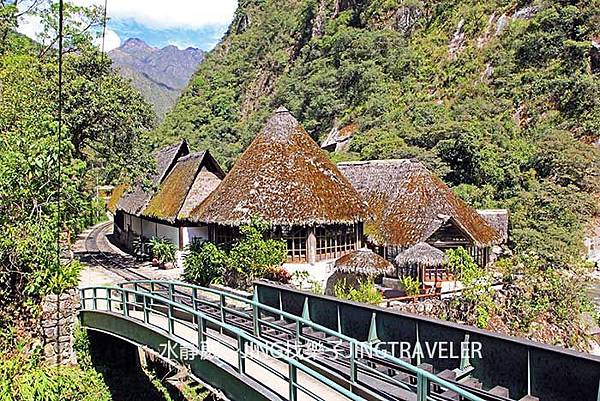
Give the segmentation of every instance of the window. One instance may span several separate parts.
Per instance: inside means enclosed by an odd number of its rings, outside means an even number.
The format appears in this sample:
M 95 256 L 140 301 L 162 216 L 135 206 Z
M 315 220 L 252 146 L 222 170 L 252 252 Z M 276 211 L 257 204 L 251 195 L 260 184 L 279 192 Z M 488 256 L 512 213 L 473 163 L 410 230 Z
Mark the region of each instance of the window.
M 215 225 L 213 229 L 214 231 L 214 242 L 219 245 L 231 246 L 233 240 L 239 237 L 239 228 L 230 226 L 219 225 Z
M 308 230 L 304 227 L 281 227 L 281 239 L 286 241 L 287 246 L 288 262 L 307 262 L 307 244 Z
M 332 225 L 330 226 L 320 226 L 316 228 L 316 239 L 317 245 L 316 250 L 317 260 L 332 259 L 337 258 L 356 249 L 356 225 Z

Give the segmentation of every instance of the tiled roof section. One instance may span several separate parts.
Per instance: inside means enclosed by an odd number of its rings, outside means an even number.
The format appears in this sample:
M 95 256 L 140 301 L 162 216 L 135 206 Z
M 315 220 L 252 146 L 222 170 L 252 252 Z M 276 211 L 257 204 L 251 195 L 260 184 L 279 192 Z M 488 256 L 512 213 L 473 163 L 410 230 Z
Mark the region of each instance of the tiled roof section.
M 160 187 L 159 191 L 154 195 L 142 213 L 143 216 L 151 217 L 170 222 L 188 217 L 190 211 L 204 200 L 220 183 L 223 175 L 219 168 L 213 168 L 217 164 L 207 152 L 191 153 L 179 159 Z M 207 163 L 212 167 L 212 171 L 207 168 Z
M 118 203 L 117 208 L 133 215 L 138 215 L 150 200 L 155 190 L 164 179 L 178 158 L 189 153 L 188 145 L 184 139 L 176 144 L 168 146 L 159 150 L 154 153 L 156 164 L 156 173 L 150 177 L 155 188 L 143 188 L 142 184 L 138 183 L 129 191 L 124 194 Z
M 488 224 L 492 227 L 501 235 L 502 243 L 506 243 L 508 240 L 509 216 L 509 211 L 506 209 L 480 209 L 476 211 L 488 222 Z
M 481 246 L 499 242 L 500 236 L 477 212 L 454 194 L 450 188 L 418 161 L 410 160 L 382 160 L 378 161 L 340 163 L 338 167 L 368 203 L 373 219 L 365 224 L 365 233 L 374 244 L 389 245 L 410 246 L 426 240 L 451 218 L 477 245 Z
M 251 217 L 257 215 L 275 225 L 304 225 L 338 223 L 352 223 L 366 220 L 369 211 L 358 193 L 288 111 L 284 108 L 280 108 L 271 116 L 262 130 L 244 153 L 240 157 L 218 188 L 198 207 L 191 212 L 190 220 L 199 222 L 216 223 L 236 226 L 250 221 Z

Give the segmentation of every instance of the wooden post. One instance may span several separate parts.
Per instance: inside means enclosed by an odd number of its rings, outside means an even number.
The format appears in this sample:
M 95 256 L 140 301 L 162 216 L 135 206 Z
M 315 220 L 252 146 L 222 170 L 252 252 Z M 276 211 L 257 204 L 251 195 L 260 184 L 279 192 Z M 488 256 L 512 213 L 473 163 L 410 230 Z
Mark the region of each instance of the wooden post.
M 317 247 L 316 241 L 315 228 L 316 227 L 312 226 L 308 228 L 307 245 L 307 253 L 308 263 L 312 265 L 316 264 L 316 245 Z
M 178 237 L 179 242 L 178 247 L 179 245 L 179 250 L 183 250 L 184 246 L 183 242 L 183 228 L 184 227 L 180 226 L 178 228 L 179 239 Z

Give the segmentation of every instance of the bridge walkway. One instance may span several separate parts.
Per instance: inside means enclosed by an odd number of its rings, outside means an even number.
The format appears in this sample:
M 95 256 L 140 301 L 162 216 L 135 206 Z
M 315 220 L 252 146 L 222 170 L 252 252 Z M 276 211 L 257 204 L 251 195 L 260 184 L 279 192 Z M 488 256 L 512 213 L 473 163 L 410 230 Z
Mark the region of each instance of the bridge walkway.
M 509 401 L 507 391 L 501 387 L 485 390 L 474 380 L 468 377 L 468 367 L 462 371 L 444 371 L 434 375 L 426 364 L 415 366 L 408 361 L 395 357 L 368 344 L 362 343 L 304 319 L 261 304 L 254 300 L 219 291 L 177 282 L 139 281 L 123 283 L 118 287 L 95 287 L 82 290 L 82 312 L 99 312 L 134 321 L 164 333 L 177 340 L 180 346 L 199 355 L 216 357 L 220 363 L 224 363 L 278 399 L 287 400 L 402 400 L 411 401 L 438 400 Z

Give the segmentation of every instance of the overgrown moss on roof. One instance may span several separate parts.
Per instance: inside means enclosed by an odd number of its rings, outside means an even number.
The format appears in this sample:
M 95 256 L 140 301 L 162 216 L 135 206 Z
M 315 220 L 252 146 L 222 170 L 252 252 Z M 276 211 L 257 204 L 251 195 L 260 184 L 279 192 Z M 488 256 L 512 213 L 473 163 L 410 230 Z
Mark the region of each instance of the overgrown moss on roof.
M 202 202 L 218 185 L 223 177 L 223 173 L 208 152 L 191 153 L 179 159 L 156 193 L 142 212 L 143 216 L 151 217 L 170 222 L 188 217 L 189 211 Z M 211 170 L 206 168 L 211 165 Z
M 493 228 L 472 208 L 454 194 L 450 188 L 418 161 L 410 160 L 383 160 L 366 162 L 345 162 L 338 165 L 341 171 L 362 195 L 369 205 L 373 218 L 366 223 L 364 231 L 370 240 L 380 245 L 391 245 L 410 246 L 426 240 L 451 218 L 478 246 L 500 242 L 501 235 Z
M 127 184 L 118 184 L 113 190 L 110 198 L 107 204 L 107 209 L 114 214 L 116 211 L 118 203 L 127 190 L 128 186 Z
M 178 158 L 189 153 L 187 142 L 183 140 L 176 144 L 167 146 L 156 151 L 154 154 L 156 165 L 156 171 L 150 177 L 154 187 L 150 188 L 144 188 L 141 182 L 137 183 L 126 192 L 122 196 L 117 205 L 117 209 L 122 210 L 127 213 L 137 215 L 140 213 L 150 200 L 154 192 L 159 185 L 165 178 Z
M 195 179 L 204 153 L 199 154 L 190 154 L 178 160 L 176 164 L 161 186 L 159 190 L 152 198 L 145 209 L 143 210 L 142 215 L 156 218 L 173 222 L 176 218 Z
M 302 225 L 340 223 L 352 223 L 365 220 L 368 216 L 366 205 L 352 186 L 289 112 L 281 107 L 271 116 L 262 130 L 238 160 L 218 188 L 200 205 L 191 212 L 190 219 L 195 222 L 217 223 L 228 225 L 239 225 L 250 221 L 252 216 L 257 215 L 276 225 Z

